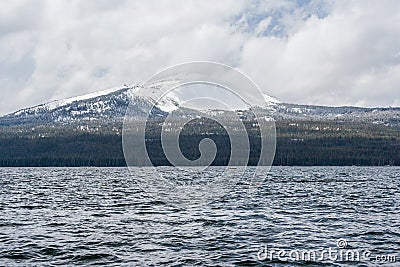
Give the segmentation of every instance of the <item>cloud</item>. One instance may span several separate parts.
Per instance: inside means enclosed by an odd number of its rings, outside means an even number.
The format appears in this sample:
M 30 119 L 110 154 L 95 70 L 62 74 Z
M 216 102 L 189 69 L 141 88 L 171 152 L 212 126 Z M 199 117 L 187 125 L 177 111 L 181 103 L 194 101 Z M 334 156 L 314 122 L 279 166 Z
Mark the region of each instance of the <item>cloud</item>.
M 338 105 L 394 105 L 399 102 L 400 31 L 399 24 L 400 4 L 396 1 L 243 1 L 103 1 L 39 1 L 10 1 L 0 4 L 0 91 L 2 95 L 0 102 L 0 114 L 54 99 L 78 95 L 128 83 L 141 82 L 158 71 L 171 65 L 194 60 L 207 60 L 220 62 L 237 67 L 254 79 L 264 91 L 286 102 Z
M 285 101 L 315 104 L 340 105 L 360 105 L 364 106 L 387 105 L 393 105 L 394 101 L 400 97 L 398 91 L 399 85 L 398 70 L 400 63 L 398 55 L 400 48 L 400 19 L 399 15 L 400 5 L 397 1 L 386 1 L 378 3 L 373 1 L 337 1 L 328 17 L 320 18 L 316 16 L 312 16 L 302 21 L 296 27 L 296 31 L 292 32 L 285 38 L 278 38 L 274 36 L 252 37 L 244 44 L 241 66 L 243 70 L 255 79 L 258 84 L 262 85 L 265 91 L 269 92 Z

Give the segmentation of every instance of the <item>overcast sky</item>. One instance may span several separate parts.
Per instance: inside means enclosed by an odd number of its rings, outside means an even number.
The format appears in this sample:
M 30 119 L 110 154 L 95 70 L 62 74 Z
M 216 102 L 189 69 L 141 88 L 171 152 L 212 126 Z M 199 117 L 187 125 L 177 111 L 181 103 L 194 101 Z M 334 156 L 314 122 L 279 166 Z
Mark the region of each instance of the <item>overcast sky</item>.
M 11 1 L 1 0 L 0 8 L 0 115 L 51 100 L 84 94 L 125 84 L 140 83 L 153 74 L 169 66 L 193 60 L 203 60 L 220 62 L 236 67 L 252 78 L 264 92 L 286 102 L 328 105 L 386 106 L 400 106 L 400 0 L 322 1 L 290 1 L 282 0 L 272 1 L 224 0 L 178 1 L 132 1 L 84 0 L 80 1 L 42 0 Z

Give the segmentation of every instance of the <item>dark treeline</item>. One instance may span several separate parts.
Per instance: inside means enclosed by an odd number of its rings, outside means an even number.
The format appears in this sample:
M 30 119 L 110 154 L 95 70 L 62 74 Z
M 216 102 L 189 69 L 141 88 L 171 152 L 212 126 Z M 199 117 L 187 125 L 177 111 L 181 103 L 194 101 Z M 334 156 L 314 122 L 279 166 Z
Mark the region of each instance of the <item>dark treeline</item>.
M 123 155 L 120 136 L 111 135 L 84 134 L 75 136 L 38 138 L 20 138 L 0 139 L 0 166 L 38 166 L 42 167 L 51 166 L 125 166 L 125 161 Z
M 17 137 L 0 139 L 0 166 L 126 166 L 123 154 L 121 136 L 113 135 L 82 134 L 80 135 L 63 137 L 59 136 L 40 138 L 27 138 Z M 274 165 L 298 165 L 302 166 L 319 165 L 373 165 L 377 166 L 388 165 L 400 165 L 400 142 L 397 138 L 360 136 L 361 135 L 335 136 L 329 136 L 308 137 L 304 135 L 294 138 L 278 132 L 277 144 Z M 229 137 L 225 135 L 215 135 L 211 136 L 199 135 L 188 135 L 181 138 L 180 145 L 182 152 L 187 158 L 194 159 L 198 158 L 200 154 L 198 148 L 199 141 L 206 137 L 213 139 L 217 145 L 217 156 L 212 165 L 226 165 L 230 156 L 230 146 Z M 163 153 L 159 139 L 150 140 L 147 143 L 153 165 L 170 165 Z M 258 165 L 259 138 L 250 136 L 251 151 L 249 165 Z

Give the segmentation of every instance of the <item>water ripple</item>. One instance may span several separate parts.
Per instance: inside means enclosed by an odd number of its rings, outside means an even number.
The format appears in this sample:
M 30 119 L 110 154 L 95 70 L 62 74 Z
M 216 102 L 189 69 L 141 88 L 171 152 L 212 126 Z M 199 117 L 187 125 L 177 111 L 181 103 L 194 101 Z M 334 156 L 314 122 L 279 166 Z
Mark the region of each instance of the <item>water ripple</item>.
M 245 189 L 246 181 L 227 196 L 206 206 L 185 209 L 173 207 L 152 199 L 142 192 L 125 168 L 0 168 L 0 175 L 0 262 L 0 266 L 59 265 L 77 265 L 144 266 L 149 265 L 186 266 L 190 265 L 219 266 L 374 266 L 375 262 L 341 262 L 327 261 L 319 262 L 303 261 L 289 262 L 276 259 L 270 261 L 257 259 L 257 252 L 264 245 L 277 249 L 315 249 L 335 247 L 339 238 L 347 240 L 349 249 L 369 249 L 372 253 L 389 254 L 398 253 L 400 245 L 400 222 L 399 218 L 400 168 L 322 167 L 274 167 L 269 174 L 261 173 L 266 180 L 258 191 L 250 196 Z M 185 175 L 175 173 L 174 169 L 163 167 L 173 180 Z M 395 263 L 386 263 L 386 266 L 395 266 Z

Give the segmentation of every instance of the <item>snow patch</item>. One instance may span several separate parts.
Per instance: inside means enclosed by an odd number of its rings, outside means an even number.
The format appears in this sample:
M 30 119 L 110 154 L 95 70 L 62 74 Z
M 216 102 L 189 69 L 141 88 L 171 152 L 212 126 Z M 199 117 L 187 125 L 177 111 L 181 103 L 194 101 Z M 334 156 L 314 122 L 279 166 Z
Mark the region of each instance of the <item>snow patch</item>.
M 33 114 L 37 113 L 41 111 L 50 111 L 58 108 L 61 107 L 72 104 L 74 102 L 91 99 L 102 96 L 110 94 L 122 89 L 126 89 L 130 87 L 122 86 L 118 86 L 120 87 L 116 87 L 96 92 L 83 95 L 69 98 L 61 100 L 54 100 L 40 105 L 25 109 L 23 109 L 14 113 L 11 114 L 17 116 L 24 114 Z

